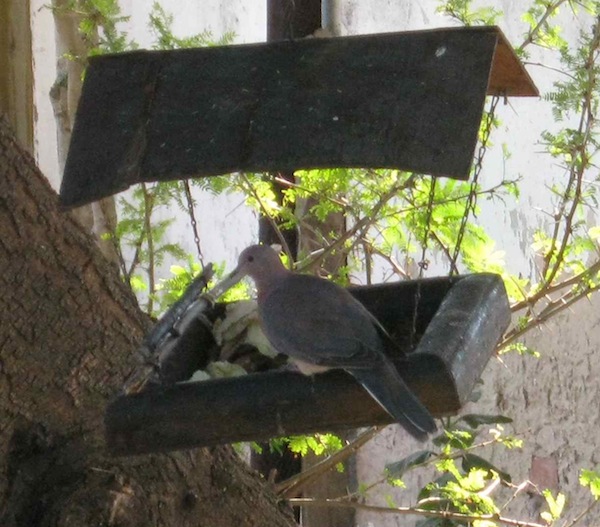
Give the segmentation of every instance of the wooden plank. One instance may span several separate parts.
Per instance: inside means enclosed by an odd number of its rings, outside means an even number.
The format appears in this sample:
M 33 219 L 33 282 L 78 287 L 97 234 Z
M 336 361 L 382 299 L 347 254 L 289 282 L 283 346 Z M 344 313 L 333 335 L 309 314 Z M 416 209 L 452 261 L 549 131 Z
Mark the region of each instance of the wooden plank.
M 142 51 L 92 58 L 86 76 L 61 190 L 61 203 L 68 207 L 77 206 L 125 189 L 133 183 L 215 175 L 238 171 L 291 171 L 301 168 L 328 167 L 389 167 L 460 178 L 468 178 L 498 35 L 498 28 L 455 28 L 435 30 L 323 39 L 306 39 L 271 43 L 169 51 Z
M 535 97 L 539 96 L 539 92 L 522 63 L 518 60 L 512 47 L 501 31 L 498 31 L 498 40 L 492 64 L 492 68 L 487 93 L 489 95 L 531 97 Z
M 290 371 L 274 371 L 235 378 L 173 385 L 119 398 L 108 407 L 106 415 L 106 438 L 109 451 L 117 455 L 157 452 L 240 441 L 261 440 L 276 436 L 341 430 L 369 425 L 390 423 L 391 418 L 350 376 L 340 371 L 307 377 Z M 405 350 L 415 349 L 408 361 L 396 361 L 399 370 L 409 385 L 435 417 L 457 413 L 467 399 L 510 320 L 507 297 L 501 280 L 497 275 L 481 274 L 460 278 L 441 278 L 370 287 L 352 288 L 352 293 L 367 306 L 396 337 L 398 344 Z M 418 305 L 414 327 L 412 313 Z
M 30 0 L 10 0 L 0 2 L 0 55 L 0 108 L 0 114 L 6 114 L 17 139 L 28 152 L 32 153 L 34 149 L 34 106 L 30 4 Z

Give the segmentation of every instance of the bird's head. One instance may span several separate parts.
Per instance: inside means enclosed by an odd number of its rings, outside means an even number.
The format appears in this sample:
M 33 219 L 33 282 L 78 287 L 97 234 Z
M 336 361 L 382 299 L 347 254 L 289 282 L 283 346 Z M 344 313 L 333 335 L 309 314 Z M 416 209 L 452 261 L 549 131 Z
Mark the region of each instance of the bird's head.
M 269 288 L 271 284 L 275 283 L 278 277 L 282 276 L 288 272 L 285 268 L 278 255 L 273 249 L 265 245 L 252 245 L 243 250 L 239 257 L 237 267 L 221 282 L 209 292 L 216 299 L 222 294 L 242 279 L 247 276 L 253 279 L 260 294 Z

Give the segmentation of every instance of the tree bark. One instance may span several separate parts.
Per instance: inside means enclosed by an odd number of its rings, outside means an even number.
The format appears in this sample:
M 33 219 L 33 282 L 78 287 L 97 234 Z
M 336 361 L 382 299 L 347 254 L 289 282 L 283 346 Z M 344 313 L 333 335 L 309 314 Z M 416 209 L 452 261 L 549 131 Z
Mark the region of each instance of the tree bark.
M 94 243 L 72 217 L 57 210 L 57 197 L 35 166 L 32 158 L 17 144 L 4 118 L 0 120 L 0 526 L 9 527 L 113 525 L 118 526 L 294 526 L 290 513 L 279 508 L 275 497 L 255 473 L 251 473 L 228 446 L 163 455 L 110 459 L 103 449 L 103 416 L 105 404 L 118 392 L 125 378 L 137 365 L 134 352 L 150 323 L 138 308 L 133 294 L 122 283 L 115 268 L 105 260 Z

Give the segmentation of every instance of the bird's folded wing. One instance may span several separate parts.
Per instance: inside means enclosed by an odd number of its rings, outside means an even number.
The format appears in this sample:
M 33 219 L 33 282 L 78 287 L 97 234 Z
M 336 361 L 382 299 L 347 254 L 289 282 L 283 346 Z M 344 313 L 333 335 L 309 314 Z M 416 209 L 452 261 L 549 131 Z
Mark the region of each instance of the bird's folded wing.
M 294 283 L 271 292 L 259 308 L 263 328 L 269 341 L 279 352 L 300 360 L 323 366 L 342 368 L 350 364 L 355 368 L 369 367 L 381 360 L 382 346 L 377 330 L 365 309 L 346 291 L 328 282 L 308 276 L 294 275 Z

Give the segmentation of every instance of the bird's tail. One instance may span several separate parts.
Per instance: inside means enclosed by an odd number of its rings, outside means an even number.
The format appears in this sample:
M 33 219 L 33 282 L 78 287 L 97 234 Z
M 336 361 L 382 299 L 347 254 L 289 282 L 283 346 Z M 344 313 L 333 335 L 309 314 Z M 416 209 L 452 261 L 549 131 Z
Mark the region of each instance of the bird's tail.
M 428 434 L 436 430 L 435 422 L 428 411 L 410 390 L 403 380 L 393 364 L 388 359 L 380 362 L 379 366 L 372 368 L 356 369 L 348 370 L 355 378 L 384 409 L 414 437 L 420 440 L 425 440 Z

